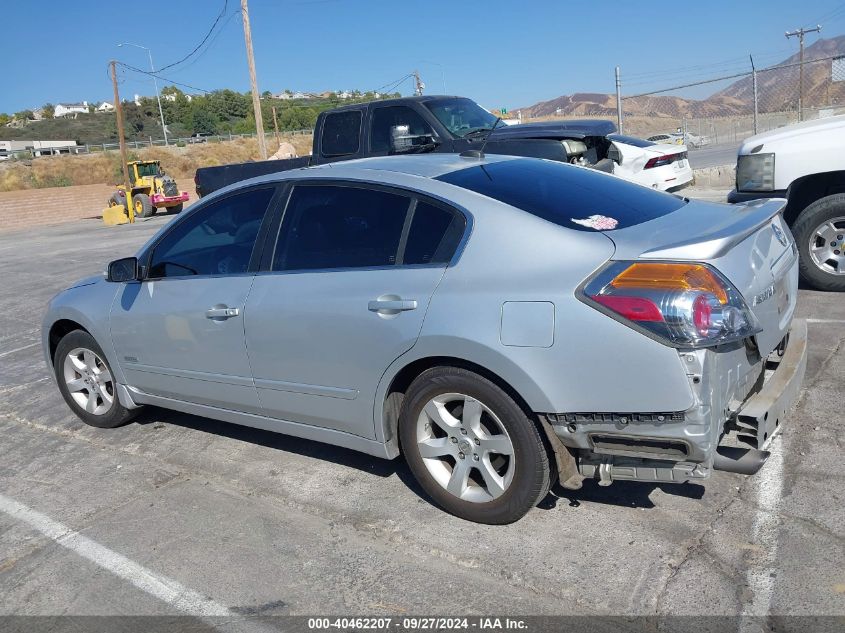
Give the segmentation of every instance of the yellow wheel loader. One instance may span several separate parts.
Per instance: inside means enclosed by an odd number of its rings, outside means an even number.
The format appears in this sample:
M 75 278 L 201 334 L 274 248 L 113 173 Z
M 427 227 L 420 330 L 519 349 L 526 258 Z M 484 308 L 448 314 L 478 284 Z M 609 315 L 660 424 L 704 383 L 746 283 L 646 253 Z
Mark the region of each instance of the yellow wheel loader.
M 136 217 L 146 218 L 152 216 L 159 208 L 167 208 L 169 213 L 179 213 L 183 208 L 184 203 L 188 201 L 189 193 L 179 190 L 173 177 L 167 176 L 157 160 L 150 161 L 131 161 L 127 163 L 131 190 L 129 194 L 131 199 L 127 202 L 127 193 L 124 185 L 118 185 L 117 189 L 108 200 L 108 207 L 122 205 L 128 210 L 128 204 L 132 204 Z

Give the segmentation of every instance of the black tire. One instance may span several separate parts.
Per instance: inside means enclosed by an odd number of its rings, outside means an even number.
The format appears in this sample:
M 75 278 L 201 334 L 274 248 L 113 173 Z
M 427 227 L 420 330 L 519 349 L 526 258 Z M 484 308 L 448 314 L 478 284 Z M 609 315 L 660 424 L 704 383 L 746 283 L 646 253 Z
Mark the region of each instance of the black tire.
M 551 482 L 549 457 L 537 425 L 507 393 L 494 383 L 475 373 L 461 368 L 449 367 L 435 367 L 424 372 L 414 380 L 408 389 L 402 404 L 399 420 L 399 437 L 401 448 L 410 469 L 418 482 L 435 503 L 451 514 L 470 521 L 488 524 L 507 524 L 518 520 L 547 495 Z M 421 456 L 417 436 L 419 419 L 425 407 L 434 397 L 450 393 L 467 395 L 493 412 L 509 437 L 513 451 L 513 477 L 501 495 L 488 501 L 467 501 L 449 492 L 430 473 Z
M 176 205 L 167 208 L 167 214 L 177 214 L 182 212 L 184 207 L 184 203 L 178 203 L 180 204 Z
M 108 200 L 107 203 L 109 207 L 119 206 L 124 204 L 123 200 L 116 191 L 111 196 Z
M 149 196 L 142 193 L 134 195 L 132 199 L 135 206 L 135 216 L 142 218 L 147 218 L 152 216 L 156 212 L 156 208 L 152 204 Z
M 99 428 L 114 428 L 125 424 L 132 419 L 139 409 L 128 410 L 119 401 L 116 391 L 117 382 L 101 348 L 90 334 L 82 330 L 74 330 L 63 337 L 58 344 L 53 360 L 54 364 L 54 372 L 59 389 L 64 399 L 73 412 L 84 422 L 91 426 Z M 98 365 L 108 371 L 112 377 L 110 393 L 112 400 L 110 407 L 103 411 L 98 413 L 89 412 L 75 400 L 69 389 L 65 372 L 65 360 L 73 351 L 78 349 L 89 350 L 94 353 L 99 361 Z M 86 377 L 81 372 L 77 372 L 77 376 L 82 380 Z M 101 396 L 98 401 L 103 402 L 105 407 L 106 402 Z M 109 391 L 107 386 L 102 388 Z
M 834 194 L 820 199 L 807 206 L 800 214 L 792 227 L 792 231 L 797 244 L 800 257 L 799 268 L 802 280 L 807 284 L 819 290 L 845 292 L 845 270 L 838 274 L 824 270 L 815 263 L 810 254 L 810 242 L 817 228 L 827 221 L 837 218 L 845 218 L 845 194 Z M 835 226 L 843 231 L 838 235 L 845 235 L 845 221 L 839 221 Z M 842 241 L 836 236 L 835 241 L 839 247 L 838 252 L 844 253 Z

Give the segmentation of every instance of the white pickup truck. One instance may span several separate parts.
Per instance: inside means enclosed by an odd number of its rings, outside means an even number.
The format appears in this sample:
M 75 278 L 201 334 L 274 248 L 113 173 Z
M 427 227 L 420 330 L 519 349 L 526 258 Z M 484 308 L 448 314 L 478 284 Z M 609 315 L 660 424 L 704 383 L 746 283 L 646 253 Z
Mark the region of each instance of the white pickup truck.
M 738 151 L 736 189 L 729 194 L 727 202 L 741 202 L 761 198 L 786 198 L 788 202 L 783 216 L 793 232 L 800 254 L 800 273 L 804 282 L 820 290 L 845 291 L 845 185 L 845 116 L 836 116 L 795 124 L 745 139 Z

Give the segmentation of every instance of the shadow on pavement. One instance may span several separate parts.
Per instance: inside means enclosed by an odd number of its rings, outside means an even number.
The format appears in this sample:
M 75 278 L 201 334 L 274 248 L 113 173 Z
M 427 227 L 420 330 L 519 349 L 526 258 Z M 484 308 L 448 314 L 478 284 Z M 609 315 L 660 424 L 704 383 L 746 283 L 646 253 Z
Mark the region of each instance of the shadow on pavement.
M 603 487 L 593 480 L 585 480 L 580 490 L 569 490 L 562 487 L 558 484 L 554 486 L 545 499 L 540 502 L 537 507 L 541 509 L 553 509 L 560 503 L 565 502 L 571 507 L 578 507 L 584 502 L 646 509 L 656 507 L 649 495 L 657 488 L 666 494 L 694 499 L 700 499 L 704 496 L 705 487 L 698 484 L 673 484 L 621 481 L 614 482 L 611 486 Z
M 354 468 L 381 477 L 388 477 L 396 473 L 404 480 L 403 476 L 397 472 L 401 469 L 407 470 L 403 460 L 386 460 L 348 449 L 279 433 L 239 425 L 170 410 L 153 407 L 146 407 L 133 422 L 142 425 L 154 424 L 159 422 L 212 434 L 273 449 L 292 453 Z

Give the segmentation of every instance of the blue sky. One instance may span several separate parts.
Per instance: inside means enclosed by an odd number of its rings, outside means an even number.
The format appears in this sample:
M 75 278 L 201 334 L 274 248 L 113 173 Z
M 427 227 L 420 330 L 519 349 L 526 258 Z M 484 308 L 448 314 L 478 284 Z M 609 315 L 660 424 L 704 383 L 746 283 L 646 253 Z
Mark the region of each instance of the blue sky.
M 447 92 L 471 97 L 490 108 L 523 106 L 571 92 L 613 92 L 613 66 L 620 65 L 627 94 L 747 69 L 747 54 L 754 53 L 758 66 L 777 62 L 797 50 L 797 41 L 784 38 L 784 30 L 822 22 L 824 38 L 845 33 L 845 3 L 841 0 L 742 0 L 606 2 L 462 0 L 249 0 L 259 88 L 275 92 L 285 88 L 307 91 L 380 88 L 419 68 L 429 93 Z M 116 47 L 123 40 L 150 47 L 157 68 L 180 59 L 199 43 L 223 7 L 223 0 L 145 0 L 141 3 L 76 0 L 70 3 L 3 2 L 4 77 L 0 94 L 0 112 L 12 112 L 50 102 L 112 99 L 106 64 L 112 57 L 146 69 L 149 63 L 144 50 Z M 229 0 L 226 14 L 201 55 L 165 74 L 175 80 L 207 90 L 229 88 L 245 92 L 249 86 L 238 0 Z M 151 79 L 125 72 L 120 88 L 123 96 L 153 93 Z M 133 24 L 124 9 L 142 5 L 140 26 Z M 411 92 L 412 84 L 408 80 L 398 86 L 403 95 Z

